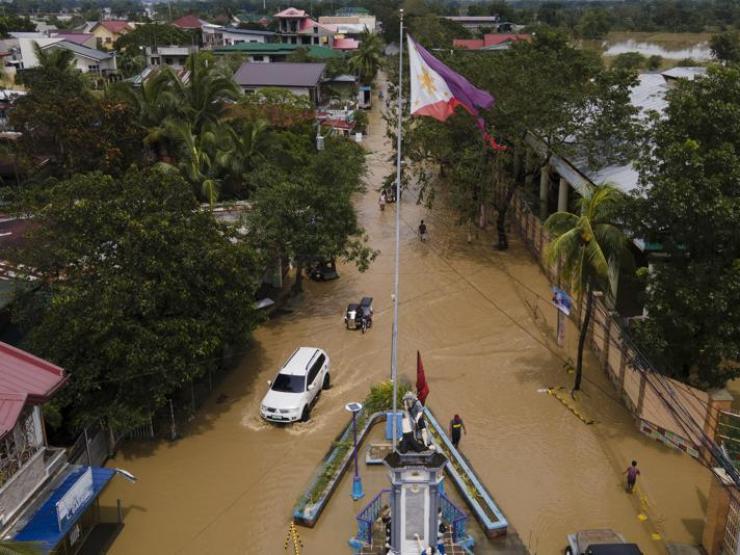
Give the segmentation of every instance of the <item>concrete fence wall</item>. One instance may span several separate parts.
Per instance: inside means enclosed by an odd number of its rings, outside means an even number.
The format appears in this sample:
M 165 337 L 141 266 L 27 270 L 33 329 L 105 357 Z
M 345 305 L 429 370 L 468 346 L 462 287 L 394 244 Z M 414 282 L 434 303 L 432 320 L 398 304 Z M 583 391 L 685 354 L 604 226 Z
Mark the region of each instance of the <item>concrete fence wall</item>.
M 632 414 L 642 432 L 667 445 L 683 451 L 696 458 L 709 456 L 702 435 L 715 440 L 720 411 L 731 408 L 732 398 L 724 390 L 707 393 L 657 373 L 646 370 L 635 344 L 622 324 L 617 314 L 611 311 L 600 292 L 595 292 L 588 344 L 598 356 L 602 367 Z M 557 283 L 557 267 L 548 263 L 544 256 L 544 250 L 550 238 L 541 220 L 533 213 L 517 190 L 509 206 L 508 218 L 511 228 L 524 242 L 552 283 Z M 580 316 L 575 309 L 570 316 L 580 322 Z M 504 191 L 498 191 L 499 203 L 503 200 Z

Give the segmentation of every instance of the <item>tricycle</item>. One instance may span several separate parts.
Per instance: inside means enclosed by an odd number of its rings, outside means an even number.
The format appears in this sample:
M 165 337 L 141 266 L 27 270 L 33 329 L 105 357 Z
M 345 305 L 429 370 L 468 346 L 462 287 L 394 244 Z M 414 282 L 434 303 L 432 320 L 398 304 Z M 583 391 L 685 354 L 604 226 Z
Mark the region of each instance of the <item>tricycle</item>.
M 365 297 L 358 303 L 350 303 L 347 307 L 344 319 L 345 324 L 347 329 L 354 329 L 361 328 L 363 335 L 367 329 L 372 327 L 373 307 L 372 305 L 373 301 L 373 297 Z

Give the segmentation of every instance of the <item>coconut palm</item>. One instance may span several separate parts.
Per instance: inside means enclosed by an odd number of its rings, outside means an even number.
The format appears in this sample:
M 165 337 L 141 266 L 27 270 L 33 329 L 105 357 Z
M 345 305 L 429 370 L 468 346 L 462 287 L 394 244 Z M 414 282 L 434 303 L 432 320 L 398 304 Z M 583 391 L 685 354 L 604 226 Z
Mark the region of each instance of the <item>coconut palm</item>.
M 372 82 L 381 64 L 382 48 L 382 43 L 378 35 L 371 33 L 366 30 L 362 34 L 360 38 L 360 44 L 358 48 L 349 59 L 349 67 L 359 76 L 363 83 L 368 84 Z
M 579 202 L 579 213 L 559 212 L 551 215 L 545 222 L 545 227 L 552 238 L 545 250 L 546 257 L 550 263 L 560 263 L 561 279 L 579 296 L 579 304 L 586 295 L 586 307 L 579 338 L 574 392 L 581 387 L 583 351 L 592 309 L 592 292 L 596 287 L 608 287 L 610 266 L 615 268 L 619 262 L 629 256 L 626 238 L 616 220 L 617 209 L 624 200 L 623 194 L 611 185 L 594 186 Z

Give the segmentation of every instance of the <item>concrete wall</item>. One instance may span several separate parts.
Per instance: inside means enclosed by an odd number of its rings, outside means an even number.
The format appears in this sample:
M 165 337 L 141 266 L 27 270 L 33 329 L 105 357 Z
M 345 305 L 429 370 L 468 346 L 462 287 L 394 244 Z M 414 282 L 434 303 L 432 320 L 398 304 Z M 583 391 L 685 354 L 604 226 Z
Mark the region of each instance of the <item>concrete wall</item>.
M 702 433 L 714 440 L 716 436 L 719 411 L 730 409 L 732 397 L 724 390 L 707 393 L 657 373 L 647 373 L 633 363 L 638 359 L 635 346 L 627 331 L 622 328 L 616 314 L 611 311 L 598 291 L 595 296 L 588 343 L 598 356 L 602 366 L 637 422 L 640 430 L 647 435 L 669 446 L 683 451 L 695 457 L 709 457 L 709 453 L 703 444 Z M 543 255 L 544 247 L 550 240 L 540 219 L 534 215 L 517 190 L 514 195 L 508 213 L 513 230 L 521 237 L 552 283 L 557 283 L 557 268 L 547 266 Z M 682 409 L 677 417 L 663 398 L 671 399 L 671 406 L 678 406 Z M 570 317 L 580 320 L 580 316 L 575 309 Z M 500 203 L 505 191 L 498 191 Z M 690 426 L 684 425 L 687 420 L 695 424 Z
M 47 471 L 44 458 L 44 449 L 41 449 L 0 489 L 0 530 L 5 524 L 35 490 L 47 477 Z

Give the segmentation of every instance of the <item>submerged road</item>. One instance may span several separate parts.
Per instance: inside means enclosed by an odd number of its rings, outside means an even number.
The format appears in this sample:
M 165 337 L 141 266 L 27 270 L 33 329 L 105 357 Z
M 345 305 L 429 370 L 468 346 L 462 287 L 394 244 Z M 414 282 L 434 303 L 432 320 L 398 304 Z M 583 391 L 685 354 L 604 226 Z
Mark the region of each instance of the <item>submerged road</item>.
M 571 385 L 572 377 L 563 370 L 561 357 L 574 357 L 578 331 L 568 328 L 565 349 L 553 344 L 554 308 L 548 303 L 549 283 L 520 242 L 512 236 L 510 250 L 502 254 L 492 249 L 492 233 L 467 244 L 465 230 L 454 225 L 455 216 L 440 204 L 430 212 L 415 204 L 414 194 L 406 194 L 403 203 L 399 340 L 399 373 L 414 380 L 416 349 L 422 353 L 431 392 L 427 402 L 443 422 L 458 412 L 469 429 L 460 446 L 532 554 L 549 555 L 563 551 L 566 534 L 583 528 L 610 527 L 621 532 L 648 554 L 665 553 L 665 539 L 695 544 L 700 540 L 710 475 L 697 462 L 642 435 L 593 358 L 588 357 L 580 409 L 597 423 L 588 427 L 541 388 Z M 389 145 L 377 101 L 365 146 L 370 151 L 367 192 L 355 199 L 359 216 L 380 256 L 364 275 L 349 266 L 340 267 L 341 279 L 328 283 L 306 283 L 306 293 L 292 305 L 292 312 L 270 321 L 256 331 L 253 349 L 218 386 L 179 442 L 129 443 L 110 464 L 131 470 L 139 479 L 135 485 L 114 479 L 101 504 L 114 506 L 117 498 L 124 500 L 125 525 L 110 554 L 278 554 L 283 552 L 292 507 L 332 440 L 348 420 L 344 404 L 364 398 L 370 385 L 389 376 L 393 268 L 394 204 L 379 212 L 376 189 L 391 170 Z M 324 392 L 308 423 L 285 427 L 266 426 L 257 415 L 267 381 L 297 346 L 322 346 L 331 355 L 333 388 Z M 346 478 L 315 530 L 299 529 L 307 555 L 348 553 L 347 539 L 354 534 L 354 516 L 363 502 L 352 503 Z M 366 335 L 345 330 L 342 319 L 346 304 L 364 296 L 374 296 L 376 312 L 373 328 Z M 633 458 L 639 460 L 642 497 L 624 493 L 622 473 Z M 367 474 L 365 502 L 385 485 L 382 473 L 360 469 Z M 475 553 L 511 552 L 501 544 L 480 542 Z M 421 217 L 428 223 L 430 240 L 420 244 L 415 231 Z

